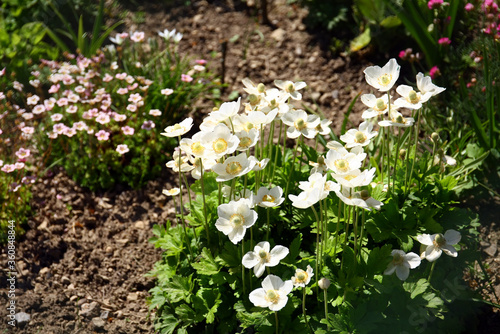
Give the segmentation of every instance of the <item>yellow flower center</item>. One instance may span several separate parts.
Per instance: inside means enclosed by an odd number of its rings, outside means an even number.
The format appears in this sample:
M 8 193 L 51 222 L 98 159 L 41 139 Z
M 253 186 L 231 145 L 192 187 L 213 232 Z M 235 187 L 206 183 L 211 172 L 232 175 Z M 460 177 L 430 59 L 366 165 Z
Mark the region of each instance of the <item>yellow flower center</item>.
M 244 217 L 240 214 L 232 214 L 230 218 L 230 223 L 234 226 L 241 226 L 245 221 Z
M 295 91 L 295 88 L 293 83 L 288 83 L 290 84 L 286 85 L 285 90 L 286 92 L 291 93 Z
M 257 96 L 253 94 L 250 94 L 249 97 L 249 101 L 252 106 L 253 106 L 257 105 L 260 101 L 260 98 Z
M 347 160 L 343 159 L 339 159 L 334 162 L 334 163 L 337 168 L 340 172 L 347 172 L 349 169 L 349 164 Z
M 417 94 L 414 90 L 411 90 L 409 93 L 408 98 L 410 103 L 414 104 L 418 103 L 420 99 L 419 98 Z
M 239 162 L 235 161 L 228 163 L 226 167 L 226 172 L 231 175 L 235 175 L 239 173 L 243 168 Z
M 308 275 L 305 271 L 301 271 L 296 274 L 296 280 L 301 283 L 305 283 L 306 279 L 307 281 Z
M 294 123 L 295 128 L 299 130 L 299 131 L 303 130 L 306 126 L 306 122 L 301 118 L 297 119 Z
M 176 123 L 173 127 L 174 132 L 175 131 L 183 129 L 183 127 L 181 125 L 177 124 Z
M 355 178 L 357 176 L 353 175 L 347 175 L 343 177 L 345 180 L 349 181 Z
M 357 131 L 354 136 L 355 138 L 355 142 L 358 143 L 364 143 L 366 141 L 367 137 L 362 131 Z
M 388 74 L 385 74 L 381 76 L 378 81 L 381 86 L 386 86 L 390 83 L 392 79 L 392 75 Z
M 404 257 L 399 253 L 395 253 L 393 257 L 393 261 L 392 261 L 394 265 L 402 265 L 404 261 Z
M 271 195 L 266 194 L 266 195 L 263 196 L 262 201 L 263 202 L 269 202 L 273 203 L 275 200 L 275 198 Z
M 241 139 L 240 137 L 239 147 L 242 148 L 247 148 L 252 144 L 252 140 L 248 137 L 242 137 Z
M 394 120 L 393 118 L 393 122 L 401 124 L 405 124 L 406 123 L 406 119 L 401 115 L 398 115 Z
M 270 101 L 269 107 L 272 109 L 276 108 L 277 107 L 277 103 L 275 99 L 274 99 Z
M 218 154 L 222 153 L 226 151 L 228 146 L 227 143 L 223 138 L 219 138 L 213 142 L 213 150 Z
M 271 302 L 273 303 L 277 303 L 279 299 L 279 295 L 276 290 L 273 290 L 271 289 L 266 291 L 266 299 Z
M 380 98 L 376 100 L 376 105 L 374 109 L 378 110 L 376 111 L 381 111 L 386 109 L 387 107 L 386 103 L 385 102 L 382 98 Z
M 244 127 L 246 130 L 246 131 L 250 131 L 251 129 L 255 128 L 253 123 L 247 122 Z
M 434 241 L 433 242 L 434 246 L 440 248 L 446 244 L 446 240 L 443 235 L 444 234 L 438 233 L 440 234 L 437 234 Z
M 269 254 L 264 250 L 263 249 L 259 251 L 259 257 L 262 259 L 267 259 Z
M 192 151 L 194 155 L 202 155 L 204 152 L 205 148 L 200 142 L 196 142 L 191 145 L 191 151 Z

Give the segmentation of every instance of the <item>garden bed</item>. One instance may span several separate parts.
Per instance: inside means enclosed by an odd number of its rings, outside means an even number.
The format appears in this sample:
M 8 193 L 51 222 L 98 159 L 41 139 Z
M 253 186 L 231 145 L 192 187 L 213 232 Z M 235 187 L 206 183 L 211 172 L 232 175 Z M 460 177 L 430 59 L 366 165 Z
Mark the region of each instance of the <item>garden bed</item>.
M 154 224 L 162 224 L 168 219 L 173 220 L 175 211 L 172 201 L 161 194 L 162 189 L 176 186 L 175 177 L 165 171 L 160 179 L 150 182 L 141 190 L 132 190 L 119 186 L 110 191 L 93 193 L 79 187 L 67 177 L 64 171 L 55 168 L 34 186 L 32 204 L 34 215 L 29 221 L 29 231 L 16 244 L 18 277 L 16 296 L 16 310 L 30 314 L 29 323 L 20 323 L 13 333 L 150 333 L 154 330 L 145 300 L 154 284 L 153 279 L 144 276 L 161 257 L 161 251 L 148 242 Z M 208 61 L 215 72 L 221 73 L 222 42 L 227 41 L 227 52 L 225 56 L 225 81 L 228 85 L 221 97 L 224 102 L 232 91 L 242 92 L 241 80 L 246 77 L 269 85 L 273 79 L 304 80 L 310 88 L 305 94 L 304 106 L 320 112 L 331 121 L 334 132 L 340 135 L 340 128 L 349 104 L 358 93 L 369 90 L 364 80 L 363 69 L 371 65 L 362 58 L 345 56 L 330 58 L 329 52 L 321 48 L 323 38 L 307 32 L 302 20 L 307 13 L 303 8 L 276 3 L 269 13 L 273 27 L 259 24 L 253 8 L 234 8 L 231 1 L 210 2 L 201 1 L 190 7 L 177 8 L 167 13 L 158 5 L 145 5 L 145 23 L 137 23 L 131 11 L 125 31 L 144 30 L 148 36 L 155 36 L 159 30 L 175 28 L 184 34 L 179 48 Z M 497 247 L 500 236 L 495 215 L 499 202 L 497 197 L 493 203 L 478 202 L 472 209 L 477 210 L 483 223 L 482 242 L 494 290 L 500 295 L 500 266 Z M 500 328 L 498 313 L 489 313 L 481 322 L 481 332 L 490 333 Z M 212 101 L 202 100 L 196 106 L 196 112 L 191 115 L 198 121 L 212 108 Z M 363 107 L 358 103 L 349 117 L 353 125 L 358 126 Z M 0 312 L 1 319 L 7 318 L 3 307 Z M 2 253 L 1 262 L 6 264 L 6 255 Z

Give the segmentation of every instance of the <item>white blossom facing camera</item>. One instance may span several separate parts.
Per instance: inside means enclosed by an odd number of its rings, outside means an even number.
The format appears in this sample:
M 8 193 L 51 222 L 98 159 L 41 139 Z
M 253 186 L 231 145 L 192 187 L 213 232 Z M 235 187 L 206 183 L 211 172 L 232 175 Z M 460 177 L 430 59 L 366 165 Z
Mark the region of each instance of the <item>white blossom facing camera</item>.
M 395 271 L 398 278 L 403 281 L 407 279 L 409 275 L 410 269 L 414 269 L 420 265 L 421 261 L 420 257 L 416 254 L 412 252 L 407 254 L 401 250 L 392 250 L 391 255 L 393 259 L 384 272 L 384 275 L 392 275 Z
M 275 80 L 274 83 L 276 86 L 288 94 L 292 99 L 296 100 L 300 100 L 302 99 L 302 95 L 297 91 L 304 88 L 308 85 L 306 83 L 302 81 L 296 82 L 289 81 Z
M 301 269 L 296 269 L 296 273 L 295 274 L 291 279 L 292 282 L 295 287 L 303 287 L 303 288 L 308 284 L 313 276 L 314 276 L 312 266 L 308 265 L 305 271 Z
M 226 204 L 220 204 L 217 210 L 219 218 L 217 220 L 215 224 L 217 229 L 229 237 L 230 241 L 235 244 L 239 243 L 243 238 L 246 232 L 246 229 L 254 225 L 258 216 L 256 212 L 249 207 L 247 199 L 241 199 L 237 201 L 232 201 Z
M 256 205 L 263 207 L 274 207 L 280 205 L 284 201 L 282 188 L 278 186 L 271 189 L 265 187 L 261 187 L 258 191 L 255 200 Z
M 375 137 L 378 133 L 377 131 L 373 131 L 373 124 L 369 122 L 362 122 L 357 129 L 352 129 L 348 130 L 345 134 L 340 136 L 340 140 L 346 143 L 346 148 L 351 148 L 357 146 L 367 146 L 370 142 L 371 139 Z
M 418 235 L 417 240 L 423 245 L 427 246 L 424 252 L 422 252 L 421 257 L 422 259 L 426 259 L 430 262 L 437 260 L 443 252 L 448 255 L 452 257 L 457 257 L 458 255 L 457 250 L 453 247 L 461 241 L 461 236 L 459 232 L 455 230 L 451 229 L 445 232 L 444 235 L 440 233 L 430 235 L 426 234 Z
M 262 288 L 259 288 L 251 292 L 249 296 L 250 301 L 256 306 L 266 308 L 264 307 L 268 307 L 271 311 L 278 311 L 285 307 L 288 300 L 288 295 L 293 289 L 293 284 L 291 280 L 284 281 L 277 276 L 273 275 L 268 275 L 262 282 Z
M 243 266 L 249 269 L 253 268 L 255 276 L 258 277 L 262 276 L 265 270 L 265 267 L 273 267 L 279 264 L 280 261 L 287 256 L 289 252 L 288 248 L 280 245 L 276 245 L 271 251 L 270 249 L 270 245 L 268 241 L 259 242 L 255 247 L 253 251 L 248 252 L 243 256 L 242 261 Z
M 370 66 L 364 70 L 365 78 L 368 84 L 373 87 L 377 89 L 381 92 L 386 92 L 390 90 L 393 86 L 399 77 L 400 71 L 400 67 L 397 62 L 393 57 L 388 63 L 381 68 L 378 66 Z
M 236 177 L 241 176 L 251 171 L 255 165 L 255 161 L 251 160 L 247 157 L 245 152 L 244 152 L 234 157 L 230 157 L 225 160 L 224 163 L 218 163 L 213 166 L 212 170 L 219 175 L 215 178 L 217 182 L 222 182 L 230 180 Z

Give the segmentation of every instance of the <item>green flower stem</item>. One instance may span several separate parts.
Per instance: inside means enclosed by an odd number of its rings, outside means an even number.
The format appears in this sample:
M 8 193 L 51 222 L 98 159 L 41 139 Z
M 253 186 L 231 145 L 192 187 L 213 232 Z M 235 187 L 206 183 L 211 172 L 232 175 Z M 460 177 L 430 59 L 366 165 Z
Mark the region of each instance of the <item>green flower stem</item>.
M 325 316 L 325 320 L 327 320 L 327 327 L 328 331 L 330 330 L 330 326 L 328 320 L 328 310 L 327 295 L 327 291 L 328 290 L 324 289 L 324 304 Z
M 202 193 L 203 206 L 205 231 L 206 231 L 207 243 L 210 244 L 209 228 L 208 224 L 206 208 L 205 188 L 204 187 L 204 172 L 202 159 L 200 159 L 200 164 L 201 174 L 200 181 Z
M 390 133 L 389 129 L 387 129 L 386 134 L 386 141 L 387 159 L 387 163 L 386 161 L 387 169 L 387 187 L 388 185 L 387 191 L 389 197 L 391 193 L 391 176 L 390 172 L 391 160 L 391 156 L 390 145 L 389 141 Z
M 394 191 L 396 180 L 395 182 L 395 178 L 397 177 L 397 161 L 399 156 L 399 152 L 401 144 L 401 139 L 402 135 L 401 134 L 401 130 L 402 129 L 398 130 L 398 139 L 397 146 L 394 159 L 394 166 L 393 185 L 393 189 Z
M 272 158 L 273 142 L 274 132 L 275 124 L 274 119 L 271 124 L 269 134 L 268 136 L 268 140 L 267 144 L 269 149 L 268 152 L 268 156 L 266 156 L 270 159 Z M 271 176 L 272 177 L 270 168 L 269 170 L 268 168 L 268 173 L 266 173 L 266 179 L 270 184 L 271 180 Z
M 342 204 L 342 200 L 339 199 L 338 210 L 337 219 L 337 223 L 335 235 L 334 250 L 334 257 L 336 257 L 336 251 L 338 243 L 339 236 L 340 222 L 341 208 Z
M 279 334 L 279 328 L 278 315 L 277 311 L 274 312 L 275 314 L 276 330 L 276 334 Z
M 271 228 L 270 221 L 270 208 L 265 208 L 266 212 L 267 220 L 267 227 L 266 236 L 266 240 L 269 240 L 269 236 Z
M 302 288 L 303 292 L 302 309 L 304 318 L 307 326 L 308 327 L 311 334 L 313 334 L 313 332 L 309 324 L 306 312 L 305 304 L 306 298 L 306 288 L 305 286 Z
M 380 147 L 380 153 L 381 163 L 380 165 L 381 181 L 383 187 L 384 179 L 384 150 L 385 144 L 384 146 L 385 131 L 385 127 L 382 127 L 381 131 L 380 132 L 382 143 L 382 144 Z
M 347 207 L 347 217 L 345 223 L 345 236 L 343 246 L 343 250 L 345 253 L 346 244 L 347 246 L 348 238 L 349 226 L 351 218 L 352 207 Z M 341 265 L 341 271 L 343 268 L 344 256 L 343 258 L 342 256 Z
M 274 179 L 275 175 L 276 167 L 277 165 L 278 155 L 281 150 L 279 146 L 276 150 L 275 156 L 274 158 L 274 162 L 272 176 L 269 184 L 271 185 Z M 282 128 L 283 122 L 280 120 L 279 136 L 278 141 L 278 146 L 281 144 Z
M 411 182 L 412 177 L 415 163 L 417 152 L 418 137 L 419 133 L 420 119 L 420 110 L 421 109 L 417 110 L 416 123 L 416 129 L 414 143 L 414 153 L 412 162 L 410 170 L 409 178 L 409 182 Z M 406 190 L 406 194 L 404 195 L 407 195 L 409 186 Z
M 286 199 L 288 196 L 288 191 L 290 180 L 293 176 L 294 171 L 295 167 L 295 162 L 298 148 L 301 137 L 301 136 L 297 139 L 296 144 L 294 150 L 294 156 L 293 154 L 292 164 L 289 176 L 287 179 L 284 196 Z
M 354 213 L 353 218 L 354 216 L 353 222 L 354 240 L 354 255 L 355 259 L 357 255 L 357 250 L 358 232 L 358 228 L 357 223 L 359 212 L 358 208 L 357 207 L 353 207 Z M 356 262 L 355 263 L 356 265 Z
M 435 260 L 434 263 L 433 261 L 431 267 L 430 272 L 428 278 L 428 282 L 430 282 L 434 269 L 436 262 Z
M 179 178 L 180 194 L 179 192 L 180 204 L 181 220 L 181 224 L 183 228 L 185 239 L 191 258 L 193 258 L 193 254 L 191 248 L 189 239 L 187 233 L 185 223 L 183 206 L 182 193 L 182 175 L 181 166 L 182 162 L 181 155 L 182 152 L 179 146 L 179 158 L 178 162 Z M 188 260 L 191 264 L 191 260 L 188 256 Z M 178 138 L 180 144 L 180 135 Z
M 242 280 L 243 292 L 244 296 L 246 294 L 245 279 L 245 268 L 242 263 L 241 268 L 242 266 Z M 244 243 L 244 239 L 242 239 L 241 250 L 242 252 L 241 257 L 242 259 L 245 254 Z
M 312 209 L 316 218 L 316 264 L 315 268 L 316 278 L 316 283 L 317 293 L 319 292 L 318 289 L 318 281 L 319 273 L 318 269 L 321 259 L 320 244 L 320 240 L 319 236 L 320 230 L 319 225 L 320 227 L 320 221 L 318 217 L 318 215 L 314 207 L 315 206 L 311 206 Z
M 433 167 L 434 163 L 434 161 L 436 153 L 436 144 L 433 140 L 433 144 L 432 157 L 430 162 L 430 166 L 427 168 L 430 169 Z
M 259 160 L 265 159 L 264 158 L 264 131 L 262 123 L 260 129 L 261 134 L 261 138 L 260 139 L 261 143 L 260 152 L 260 156 Z
M 361 254 L 363 239 L 364 235 L 364 231 L 365 217 L 365 210 L 363 209 L 362 213 L 362 217 L 360 229 L 360 236 L 359 240 L 360 240 L 359 244 L 359 248 L 360 252 L 359 251 L 360 257 L 360 261 L 361 259 Z

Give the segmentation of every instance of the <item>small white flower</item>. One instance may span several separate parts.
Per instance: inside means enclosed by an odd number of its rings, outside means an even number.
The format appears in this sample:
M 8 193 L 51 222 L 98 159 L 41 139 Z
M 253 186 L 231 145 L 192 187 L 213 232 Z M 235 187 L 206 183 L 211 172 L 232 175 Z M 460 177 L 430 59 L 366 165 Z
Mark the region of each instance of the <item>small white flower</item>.
M 348 152 L 345 150 L 332 150 L 332 149 L 327 152 L 325 163 L 328 167 L 334 174 L 341 175 L 350 173 L 352 171 L 361 167 L 362 163 L 366 156 L 366 153 L 361 153 L 357 154 L 352 152 Z
M 172 94 L 173 92 L 174 94 L 174 90 L 170 88 L 166 88 L 161 90 L 161 94 L 166 95 L 164 96 L 168 96 Z
M 298 110 L 292 109 L 285 113 L 282 117 L 282 122 L 290 127 L 287 130 L 287 138 L 298 138 L 301 134 L 307 138 L 314 138 L 318 132 L 316 128 L 320 123 L 320 118 L 316 115 L 309 115 L 303 110 Z
M 341 175 L 337 174 L 332 174 L 333 178 L 344 187 L 351 188 L 366 186 L 370 184 L 373 180 L 376 169 L 374 168 L 368 170 L 364 170 L 356 169 L 346 174 Z
M 161 193 L 167 196 L 175 196 L 179 194 L 180 193 L 180 189 L 177 187 L 173 187 L 175 188 L 167 189 L 163 189 Z
M 280 245 L 275 246 L 270 252 L 270 245 L 268 241 L 264 241 L 258 243 L 254 248 L 254 250 L 248 252 L 243 256 L 242 261 L 243 266 L 249 269 L 253 268 L 256 277 L 260 277 L 264 272 L 266 266 L 271 267 L 278 265 L 281 260 L 287 256 L 289 252 L 288 248 Z
M 389 96 L 386 94 L 379 98 L 372 94 L 363 94 L 361 98 L 362 103 L 366 105 L 370 109 L 365 110 L 362 115 L 362 119 L 368 119 L 373 118 L 386 113 L 389 111 Z M 391 105 L 391 110 L 397 109 L 397 106 Z
M 413 125 L 414 124 L 414 120 L 411 116 L 406 118 L 400 113 L 391 109 L 391 120 L 386 120 L 378 122 L 379 126 L 386 127 L 390 126 L 403 127 L 409 127 Z
M 310 281 L 312 277 L 313 276 L 314 276 L 312 267 L 309 264 L 307 267 L 307 271 L 305 271 L 301 269 L 296 269 L 296 273 L 295 274 L 291 279 L 292 282 L 295 287 L 300 287 L 304 288 Z
M 126 144 L 121 144 L 117 146 L 116 151 L 121 155 L 125 154 L 125 153 L 129 152 L 129 148 L 128 147 Z
M 384 272 L 384 275 L 392 275 L 395 271 L 398 278 L 403 281 L 407 279 L 409 275 L 410 269 L 414 269 L 420 265 L 421 261 L 420 257 L 416 254 L 412 252 L 407 254 L 401 250 L 392 250 L 391 254 L 393 257 L 392 261 Z
M 369 195 L 368 191 L 364 190 L 358 192 L 354 192 L 352 188 L 342 187 L 342 189 L 336 191 L 337 196 L 347 205 L 360 207 L 365 209 L 371 211 L 371 208 L 378 210 L 385 204 L 375 199 Z
M 219 109 L 213 111 L 209 114 L 218 122 L 223 122 L 228 119 L 232 119 L 238 112 L 240 108 L 241 101 L 241 97 L 239 97 L 237 101 L 233 102 L 228 102 L 222 103 Z
M 296 100 L 300 100 L 302 99 L 302 95 L 297 91 L 299 90 L 306 87 L 307 85 L 305 82 L 301 81 L 293 83 L 294 82 L 290 81 L 275 80 L 274 83 L 276 86 L 286 92 L 292 99 Z
M 184 120 L 183 121 L 172 126 L 169 126 L 165 128 L 163 133 L 160 134 L 163 135 L 167 137 L 176 137 L 181 136 L 188 132 L 191 128 L 193 125 L 193 120 L 190 116 Z
M 220 158 L 225 155 L 233 153 L 237 148 L 239 144 L 239 139 L 237 136 L 233 135 L 231 131 L 225 124 L 221 123 L 216 126 L 209 132 L 205 132 L 201 138 L 201 144 L 212 151 L 216 158 Z
M 381 92 L 386 92 L 391 89 L 399 77 L 400 70 L 400 66 L 398 65 L 396 60 L 393 57 L 388 63 L 381 68 L 378 66 L 370 66 L 364 70 L 365 78 L 368 84 L 377 89 Z
M 284 200 L 283 195 L 283 191 L 281 187 L 277 186 L 269 190 L 267 187 L 262 187 L 259 189 L 255 198 L 255 202 L 258 206 L 265 207 L 274 207 L 282 204 Z
M 230 157 L 225 160 L 224 163 L 218 163 L 213 166 L 212 170 L 219 175 L 215 178 L 217 182 L 222 182 L 230 180 L 236 177 L 241 176 L 250 172 L 255 165 L 255 161 L 249 160 L 244 152 L 234 157 Z
M 261 307 L 268 307 L 272 311 L 278 311 L 285 307 L 288 300 L 288 295 L 293 289 L 293 284 L 291 280 L 284 281 L 277 276 L 273 275 L 268 275 L 262 282 L 262 288 L 259 288 L 251 292 L 249 296 L 250 301 L 256 306 Z
M 410 86 L 405 85 L 401 85 L 396 88 L 397 93 L 402 97 L 397 99 L 394 103 L 397 106 L 401 108 L 406 108 L 414 110 L 420 109 L 423 103 L 427 102 L 432 96 L 432 92 L 420 93 L 422 92 L 417 92 Z
M 217 210 L 219 217 L 216 222 L 215 225 L 218 230 L 227 235 L 232 243 L 236 244 L 242 240 L 246 232 L 246 229 L 254 225 L 258 216 L 256 212 L 250 208 L 246 199 L 241 199 L 237 201 L 232 201 L 226 204 L 220 204 Z
M 259 138 L 259 134 L 258 130 L 254 128 L 249 131 L 245 131 L 243 130 L 235 133 L 235 134 L 239 139 L 239 143 L 237 149 L 239 151 L 246 151 L 257 144 Z
M 170 161 L 166 163 L 166 167 L 171 168 L 174 172 L 178 173 L 179 171 L 179 165 L 182 167 L 180 168 L 182 172 L 186 172 L 191 171 L 194 167 L 188 164 L 188 158 L 185 156 L 181 156 L 181 158 L 179 159 L 179 150 L 176 150 L 173 155 L 173 160 Z M 179 160 L 181 161 L 180 162 L 180 164 L 179 164 Z
M 376 131 L 372 131 L 373 127 L 373 124 L 369 122 L 362 122 L 357 130 L 353 129 L 348 130 L 345 134 L 340 136 L 340 140 L 346 143 L 346 148 L 351 148 L 357 146 L 367 146 L 370 142 L 371 139 L 375 137 L 379 133 Z
M 260 161 L 254 156 L 249 156 L 248 159 L 256 164 L 254 166 L 252 169 L 254 171 L 260 171 L 264 169 L 270 161 L 270 159 L 268 158 L 266 158 Z
M 422 244 L 427 246 L 424 252 L 422 252 L 421 257 L 426 259 L 430 262 L 437 260 L 443 252 L 448 255 L 456 258 L 458 254 L 456 250 L 453 246 L 457 244 L 461 240 L 461 236 L 459 232 L 455 230 L 451 229 L 445 232 L 444 235 L 440 233 L 430 235 L 426 234 L 418 235 L 417 240 Z
M 432 83 L 432 79 L 428 76 L 424 76 L 422 73 L 418 73 L 416 77 L 416 79 L 417 87 L 422 94 L 426 94 L 428 92 L 432 93 L 432 96 L 437 95 L 447 89 L 437 86 Z

